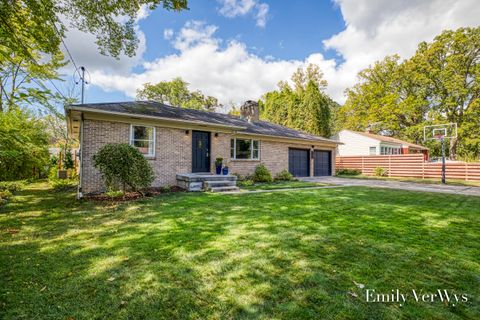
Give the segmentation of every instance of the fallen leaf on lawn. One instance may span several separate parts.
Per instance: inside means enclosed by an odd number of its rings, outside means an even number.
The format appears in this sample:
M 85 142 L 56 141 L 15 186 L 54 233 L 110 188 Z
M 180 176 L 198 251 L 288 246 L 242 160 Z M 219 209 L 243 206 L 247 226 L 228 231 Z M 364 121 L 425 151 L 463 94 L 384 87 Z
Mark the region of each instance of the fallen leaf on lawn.
M 354 281 L 353 282 L 358 288 L 362 289 L 366 286 L 365 285 L 361 283 L 356 283 L 358 282 Z
M 41 288 L 40 292 L 44 291 L 46 288 L 46 286 L 42 287 L 44 288 Z
M 109 282 L 110 280 L 110 282 L 115 280 L 115 277 L 109 277 L 111 278 L 107 279 Z
M 355 298 L 358 298 L 358 295 L 356 293 L 352 292 L 347 292 L 348 294 Z

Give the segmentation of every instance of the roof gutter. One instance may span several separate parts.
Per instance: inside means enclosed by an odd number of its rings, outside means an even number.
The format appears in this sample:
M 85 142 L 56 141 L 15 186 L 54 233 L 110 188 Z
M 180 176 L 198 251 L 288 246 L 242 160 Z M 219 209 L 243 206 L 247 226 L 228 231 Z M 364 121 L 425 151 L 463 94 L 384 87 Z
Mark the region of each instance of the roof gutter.
M 192 124 L 223 128 L 230 129 L 235 131 L 248 129 L 247 127 L 216 124 L 208 122 L 198 121 L 193 121 L 176 119 L 154 116 L 134 114 L 119 112 L 99 110 L 88 108 L 73 106 L 66 106 L 65 109 L 67 111 L 73 110 L 78 111 L 95 113 L 111 115 L 122 116 L 155 120 L 158 120 L 182 124 Z M 338 141 L 327 139 L 317 139 L 299 138 L 284 136 L 273 135 L 253 133 L 243 132 L 237 132 L 240 134 L 245 135 L 267 137 L 279 139 L 291 140 L 296 141 L 307 141 L 311 142 L 333 144 L 338 145 L 343 143 Z
M 158 120 L 177 123 L 202 125 L 214 127 L 225 128 L 235 130 L 243 130 L 247 127 L 217 124 L 208 122 L 198 121 L 194 121 L 175 119 L 155 116 L 134 114 L 118 112 L 99 110 L 89 108 L 68 106 L 64 109 L 69 110 L 74 110 L 78 111 L 96 113 L 112 115 L 131 117 L 147 119 Z
M 319 143 L 323 143 L 339 145 L 343 145 L 344 143 L 338 141 L 327 139 L 322 140 L 320 139 L 297 138 L 293 137 L 286 136 L 282 136 L 263 134 L 245 132 L 238 132 L 238 134 L 244 135 L 255 136 L 266 137 L 278 139 L 292 140 L 297 141 L 301 141 L 305 142 L 306 141 Z

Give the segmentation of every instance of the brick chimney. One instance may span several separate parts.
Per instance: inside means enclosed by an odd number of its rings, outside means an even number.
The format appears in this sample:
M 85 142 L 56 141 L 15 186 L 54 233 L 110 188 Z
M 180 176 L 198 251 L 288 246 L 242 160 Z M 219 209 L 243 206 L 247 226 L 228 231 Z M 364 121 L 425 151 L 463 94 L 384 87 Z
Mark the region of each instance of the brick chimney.
M 250 122 L 258 121 L 259 119 L 259 106 L 257 102 L 251 100 L 247 100 L 240 108 L 240 114 L 242 119 L 246 119 Z

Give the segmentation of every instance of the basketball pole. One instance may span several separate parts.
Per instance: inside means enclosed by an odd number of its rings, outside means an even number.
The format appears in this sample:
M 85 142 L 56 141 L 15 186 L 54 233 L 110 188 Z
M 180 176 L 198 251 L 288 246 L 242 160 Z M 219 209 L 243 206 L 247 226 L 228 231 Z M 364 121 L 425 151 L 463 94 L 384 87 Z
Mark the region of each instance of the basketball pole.
M 441 139 L 442 157 L 442 184 L 446 184 L 446 171 L 445 154 L 445 140 L 443 136 Z

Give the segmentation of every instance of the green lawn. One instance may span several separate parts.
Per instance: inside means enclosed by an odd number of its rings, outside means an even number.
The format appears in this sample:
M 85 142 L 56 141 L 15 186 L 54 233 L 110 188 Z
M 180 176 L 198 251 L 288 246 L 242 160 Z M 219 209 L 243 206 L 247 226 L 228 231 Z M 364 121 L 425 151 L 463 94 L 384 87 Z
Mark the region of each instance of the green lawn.
M 321 186 L 326 184 L 319 183 L 302 181 L 298 181 L 294 180 L 295 181 L 277 181 L 270 183 L 256 183 L 252 185 L 241 185 L 240 181 L 240 188 L 247 190 L 271 190 L 280 189 L 295 188 L 316 187 Z
M 72 193 L 53 193 L 43 184 L 33 184 L 0 210 L 0 319 L 227 319 L 231 318 L 290 319 L 400 319 L 479 319 L 480 312 L 480 198 L 378 189 L 356 188 L 305 189 L 284 192 L 226 195 L 206 193 L 170 194 L 151 199 L 127 203 L 102 205 L 75 201 Z M 397 288 L 406 292 L 413 289 L 427 293 L 441 288 L 467 294 L 470 301 L 454 305 L 450 304 L 408 301 L 403 307 L 396 303 L 366 303 L 365 288 L 385 293 Z
M 405 182 L 411 182 L 427 184 L 441 184 L 441 178 L 435 179 L 428 178 L 424 179 L 411 177 L 382 177 L 362 175 L 337 175 L 337 177 L 344 178 L 368 179 L 381 180 L 385 180 Z M 469 181 L 454 179 L 448 179 L 447 177 L 446 182 L 447 185 L 471 186 L 480 187 L 480 181 Z

